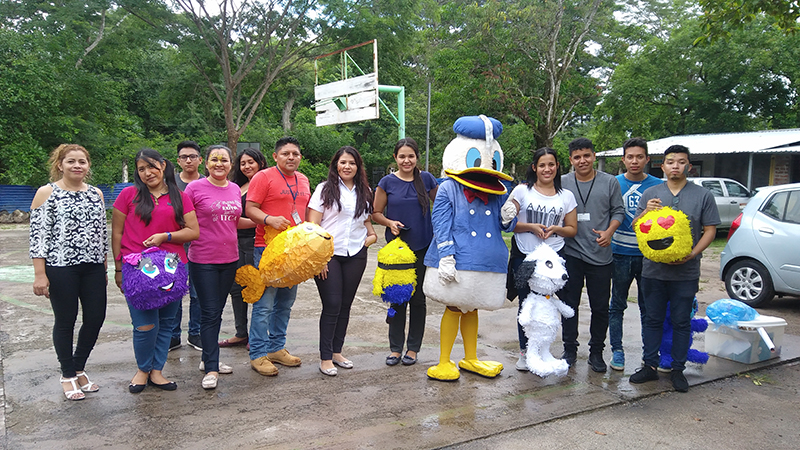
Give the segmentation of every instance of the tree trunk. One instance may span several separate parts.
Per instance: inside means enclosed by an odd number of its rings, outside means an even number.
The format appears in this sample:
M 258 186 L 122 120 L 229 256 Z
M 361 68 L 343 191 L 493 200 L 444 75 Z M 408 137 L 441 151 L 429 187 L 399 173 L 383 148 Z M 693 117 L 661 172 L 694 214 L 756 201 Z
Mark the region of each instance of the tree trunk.
M 235 126 L 234 129 L 229 128 L 228 131 L 227 142 L 227 146 L 235 155 L 238 153 L 237 148 L 238 141 L 241 135 L 241 131 L 235 129 Z
M 292 127 L 291 118 L 291 114 L 295 100 L 294 94 L 292 94 L 287 100 L 284 106 L 282 116 L 282 125 L 284 130 L 287 134 L 291 131 Z

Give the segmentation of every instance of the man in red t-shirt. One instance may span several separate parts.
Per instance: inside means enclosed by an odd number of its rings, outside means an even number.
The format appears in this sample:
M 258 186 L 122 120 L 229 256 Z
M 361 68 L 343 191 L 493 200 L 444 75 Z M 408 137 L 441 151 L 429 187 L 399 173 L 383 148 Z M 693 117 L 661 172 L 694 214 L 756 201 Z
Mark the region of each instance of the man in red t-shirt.
M 302 223 L 305 219 L 305 212 L 311 196 L 310 187 L 307 177 L 297 171 L 302 156 L 300 150 L 299 142 L 293 137 L 283 137 L 276 143 L 273 157 L 277 165 L 260 171 L 251 179 L 246 199 L 246 214 L 257 224 L 254 257 L 256 267 L 258 267 L 263 252 L 270 239 L 279 232 Z M 271 376 L 277 375 L 278 371 L 273 362 L 289 367 L 300 366 L 301 359 L 292 355 L 285 349 L 286 333 L 291 311 L 297 292 L 297 285 L 289 288 L 267 287 L 262 296 L 253 306 L 250 330 L 250 356 L 252 368 L 262 375 Z

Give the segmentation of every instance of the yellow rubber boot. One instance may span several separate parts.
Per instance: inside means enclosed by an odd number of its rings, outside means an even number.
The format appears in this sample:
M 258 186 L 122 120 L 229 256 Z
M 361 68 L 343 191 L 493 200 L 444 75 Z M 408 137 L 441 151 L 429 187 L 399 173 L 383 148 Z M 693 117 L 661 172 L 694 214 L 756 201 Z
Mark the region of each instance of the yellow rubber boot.
M 440 330 L 440 361 L 438 365 L 428 368 L 427 372 L 428 378 L 444 381 L 451 381 L 456 380 L 460 377 L 460 372 L 457 366 L 450 358 L 450 354 L 459 330 L 459 323 L 462 313 L 446 308 L 442 318 Z
M 465 354 L 465 358 L 458 363 L 459 367 L 467 371 L 472 372 L 485 377 L 493 378 L 499 375 L 503 368 L 502 363 L 491 361 L 478 361 L 477 355 L 478 317 L 477 309 L 463 315 L 461 319 L 461 334 L 464 342 Z

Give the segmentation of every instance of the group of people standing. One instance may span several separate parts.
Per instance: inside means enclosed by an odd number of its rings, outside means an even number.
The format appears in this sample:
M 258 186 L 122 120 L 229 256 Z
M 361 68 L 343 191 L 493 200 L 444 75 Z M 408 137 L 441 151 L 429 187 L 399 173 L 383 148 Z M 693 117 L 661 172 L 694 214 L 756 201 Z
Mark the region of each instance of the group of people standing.
M 187 140 L 178 145 L 178 159 L 185 173 L 176 175 L 173 164 L 153 149 L 142 149 L 135 157 L 134 185 L 123 189 L 113 205 L 111 247 L 115 266 L 114 281 L 124 294 L 122 266 L 126 257 L 156 247 L 176 255 L 188 268 L 190 284 L 189 344 L 202 351 L 203 389 L 216 388 L 220 374 L 232 373 L 232 367 L 219 362 L 219 347 L 247 345 L 252 369 L 265 376 L 278 375 L 276 364 L 296 368 L 302 361 L 286 349 L 286 332 L 298 287 L 268 288 L 253 306 L 248 329 L 247 306 L 234 279 L 237 268 L 247 264 L 258 266 L 265 248 L 277 233 L 307 220 L 322 225 L 334 238 L 334 256 L 315 280 L 322 304 L 319 325 L 320 372 L 331 377 L 354 364 L 342 354 L 352 304 L 367 262 L 367 248 L 378 240 L 372 222 L 385 226 L 387 243 L 399 235 L 416 255 L 417 290 L 407 304 L 395 305 L 398 314 L 388 320 L 390 350 L 386 365 L 414 365 L 421 347 L 425 327 L 424 258 L 433 236 L 430 207 L 438 189 L 434 176 L 418 169 L 419 147 L 412 138 L 400 139 L 393 151 L 398 170 L 382 179 L 372 195 L 359 151 L 349 146 L 341 147 L 332 158 L 327 179 L 311 191 L 308 179 L 297 170 L 302 157 L 299 141 L 291 137 L 280 138 L 272 155 L 276 165 L 270 168 L 260 150 L 248 148 L 236 155 L 224 145 L 211 145 L 202 157 L 198 144 Z M 685 180 L 690 166 L 688 149 L 677 145 L 667 149 L 663 165 L 666 183 L 642 172 L 649 161 L 646 141 L 636 138 L 623 144 L 626 173 L 615 177 L 594 169 L 595 155 L 592 141 L 581 137 L 568 144 L 573 172 L 562 175 L 556 151 L 547 147 L 535 151 L 525 180 L 509 196 L 518 212 L 508 270 L 512 275 L 524 258 L 543 242 L 565 258 L 570 281 L 557 295 L 576 312 L 574 317 L 562 321 L 563 358 L 572 366 L 577 360 L 578 308 L 585 283 L 591 312 L 588 364 L 593 371 L 606 372 L 603 354 L 607 330 L 611 331 L 612 369 L 623 370 L 622 317 L 632 279 L 637 279 L 645 365 L 630 378 L 633 384 L 657 379 L 657 354 L 668 301 L 674 328 L 672 380 L 677 391 L 689 389 L 683 373 L 688 344 L 691 303 L 698 288 L 700 255 L 712 240 L 719 220 L 713 196 Z M 107 274 L 107 225 L 102 191 L 85 183 L 91 166 L 87 149 L 70 143 L 54 149 L 50 161 L 52 182 L 38 190 L 31 207 L 30 253 L 35 268 L 34 294 L 49 296 L 55 316 L 53 340 L 61 368 L 61 382 L 67 400 L 79 400 L 100 388 L 83 370 L 105 317 Z M 137 370 L 128 387 L 132 394 L 151 386 L 174 391 L 178 386 L 162 374 L 169 350 L 180 347 L 181 300 L 151 309 L 139 309 L 129 303 Z M 690 219 L 695 244 L 689 257 L 670 265 L 644 260 L 638 250 L 632 226 L 637 216 L 663 205 L 684 211 Z M 218 342 L 222 315 L 229 293 L 235 320 L 236 336 Z M 518 329 L 521 353 L 517 368 L 525 371 L 526 336 Z M 73 349 L 73 333 L 80 303 L 84 320 Z M 197 170 L 205 159 L 205 177 Z M 522 300 L 529 292 L 517 292 Z
M 416 168 L 419 149 L 413 139 L 400 140 L 394 151 L 399 171 L 385 178 L 373 199 L 360 153 L 350 145 L 340 148 L 332 158 L 327 179 L 317 186 L 312 196 L 308 179 L 298 171 L 301 154 L 299 141 L 289 136 L 277 141 L 273 155 L 276 165 L 270 168 L 260 150 L 249 148 L 236 155 L 224 145 L 211 145 L 201 157 L 199 145 L 189 140 L 178 144 L 178 161 L 184 171 L 176 175 L 174 165 L 153 149 L 142 149 L 135 157 L 134 185 L 123 189 L 113 204 L 111 246 L 115 266 L 114 281 L 124 295 L 123 265 L 131 255 L 143 254 L 156 247 L 176 256 L 175 264 L 186 264 L 190 288 L 189 345 L 202 351 L 203 389 L 216 389 L 220 374 L 232 373 L 233 367 L 219 362 L 219 347 L 248 345 L 252 369 L 265 376 L 278 375 L 276 364 L 289 367 L 300 366 L 301 360 L 285 349 L 287 327 L 298 287 L 268 288 L 253 305 L 249 329 L 242 287 L 234 282 L 237 268 L 249 263 L 257 267 L 266 246 L 277 233 L 307 220 L 321 225 L 334 236 L 334 257 L 315 279 L 322 303 L 320 319 L 320 373 L 335 377 L 339 368 L 351 369 L 354 363 L 342 355 L 351 307 L 367 262 L 367 248 L 378 240 L 371 220 L 387 225 L 387 237 L 402 233 L 422 256 L 432 236 L 429 207 L 437 189 L 434 177 Z M 107 300 L 107 226 L 102 191 L 86 183 L 91 164 L 88 150 L 70 143 L 54 149 L 50 161 L 52 182 L 38 190 L 31 208 L 30 254 L 35 268 L 34 294 L 49 296 L 55 317 L 53 337 L 62 375 L 60 379 L 67 400 L 80 400 L 100 387 L 83 371 L 104 320 Z M 129 302 L 137 370 L 129 384 L 130 393 L 140 393 L 149 385 L 169 392 L 178 386 L 162 374 L 170 350 L 180 347 L 181 301 L 173 301 L 146 310 Z M 403 364 L 412 365 L 420 348 L 425 324 L 425 299 L 421 289 L 410 303 L 411 317 Z M 405 310 L 390 328 L 391 354 L 386 363 L 392 365 L 400 361 L 405 339 Z M 230 293 L 237 335 L 218 342 L 222 311 Z M 80 303 L 84 320 L 73 349 L 73 334 Z M 205 159 L 205 177 L 198 169 Z
M 644 172 L 650 160 L 646 140 L 639 138 L 628 139 L 623 145 L 625 172 L 615 177 L 594 169 L 595 154 L 592 142 L 584 137 L 569 142 L 569 158 L 574 170 L 562 176 L 555 151 L 548 148 L 537 149 L 527 175 L 527 183 L 516 187 L 510 196 L 519 213 L 512 244 L 510 271 L 514 272 L 527 254 L 543 241 L 565 258 L 569 281 L 556 295 L 576 312 L 573 317 L 562 319 L 563 358 L 571 366 L 576 363 L 578 344 L 578 307 L 585 284 L 591 312 L 588 365 L 595 373 L 608 370 L 603 355 L 607 330 L 610 335 L 612 354 L 611 369 L 624 370 L 625 359 L 622 343 L 622 320 L 632 280 L 637 281 L 642 333 L 644 366 L 631 376 L 631 383 L 641 383 L 657 379 L 658 354 L 666 311 L 669 306 L 674 330 L 671 367 L 658 369 L 670 373 L 675 390 L 686 392 L 689 384 L 683 374 L 689 346 L 691 309 L 698 286 L 702 253 L 714 239 L 716 226 L 720 221 L 712 194 L 685 179 L 691 168 L 688 148 L 678 145 L 667 148 L 662 166 L 666 182 Z M 644 258 L 639 250 L 633 226 L 637 218 L 647 212 L 665 206 L 670 206 L 687 214 L 692 226 L 693 249 L 685 259 L 668 264 L 657 263 Z M 527 344 L 526 337 L 520 326 L 519 335 L 521 353 L 516 368 L 527 371 L 524 354 Z M 521 300 L 529 294 L 525 292 L 518 292 Z

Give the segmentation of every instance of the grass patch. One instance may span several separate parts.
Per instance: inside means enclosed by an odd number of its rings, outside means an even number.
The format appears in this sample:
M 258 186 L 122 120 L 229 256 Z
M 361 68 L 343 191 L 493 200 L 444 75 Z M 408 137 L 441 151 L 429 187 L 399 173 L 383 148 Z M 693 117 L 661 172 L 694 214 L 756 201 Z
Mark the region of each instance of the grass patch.
M 725 246 L 727 242 L 727 235 L 721 237 L 717 237 L 709 246 L 709 248 L 717 249 L 722 250 Z
M 509 250 L 511 249 L 511 239 L 514 234 L 513 232 L 502 232 L 503 239 Z
M 745 374 L 740 374 L 737 376 L 746 378 L 753 382 L 753 384 L 757 386 L 761 386 L 764 384 L 774 384 L 774 380 L 767 374 L 747 373 Z

